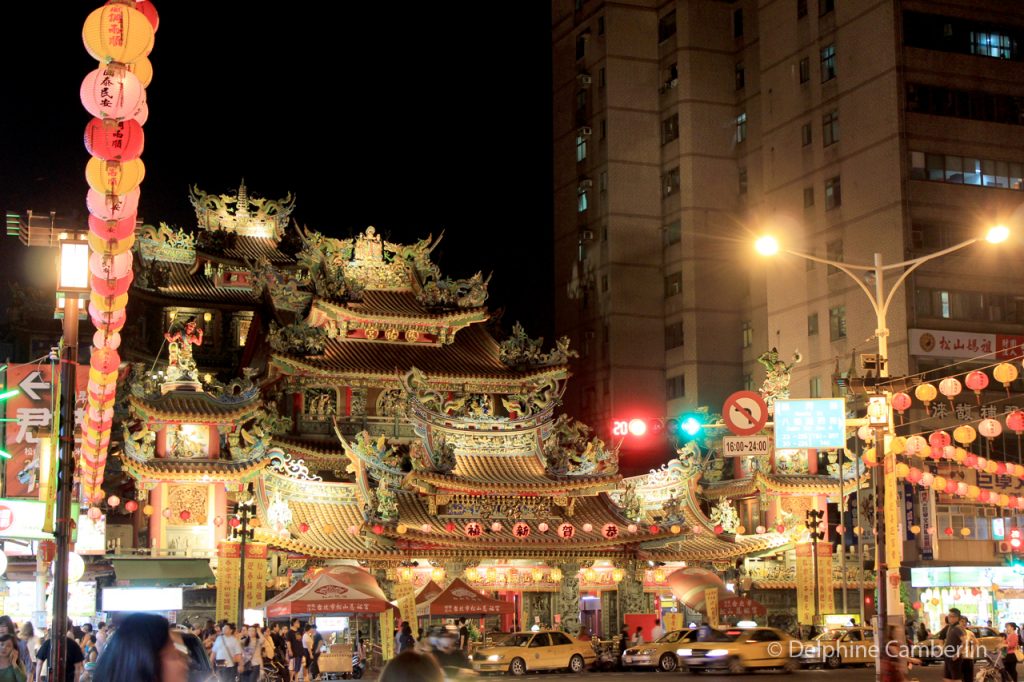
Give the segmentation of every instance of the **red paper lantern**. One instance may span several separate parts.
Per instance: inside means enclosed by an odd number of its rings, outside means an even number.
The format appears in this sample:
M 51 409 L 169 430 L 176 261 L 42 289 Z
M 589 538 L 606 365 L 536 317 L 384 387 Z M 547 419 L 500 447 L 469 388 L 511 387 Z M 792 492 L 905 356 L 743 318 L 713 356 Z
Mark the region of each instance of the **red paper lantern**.
M 658 526 L 656 525 L 651 525 L 649 528 L 649 532 L 652 534 L 657 534 L 660 530 Z
M 996 466 L 996 475 L 1004 475 L 1007 473 L 1007 469 L 1006 464 L 1002 462 L 998 462 Z
M 985 490 L 981 490 L 978 496 L 979 502 L 988 502 L 991 496 L 990 491 Z
M 951 445 L 952 441 L 950 434 L 944 431 L 936 431 L 928 436 L 929 444 L 933 451 L 940 450 L 945 447 Z
M 958 485 L 957 481 L 950 479 L 948 479 L 946 483 L 945 490 L 946 494 L 952 494 L 956 493 Z
M 720 524 L 716 524 L 713 529 L 716 534 L 722 534 L 724 531 L 724 527 Z
M 916 610 L 921 610 L 923 607 L 923 603 L 919 601 L 915 601 L 914 603 L 913 601 L 912 607 Z
M 179 513 L 179 517 L 184 521 L 188 521 L 191 517 L 191 514 L 189 510 L 185 509 L 187 510 L 183 510 Z
M 905 411 L 911 407 L 912 403 L 911 397 L 907 393 L 901 392 L 897 392 L 892 397 L 891 403 L 893 408 L 901 415 Z
M 237 528 L 241 523 L 240 518 L 233 516 L 228 521 L 229 526 L 233 528 Z
M 966 386 L 975 393 L 979 404 L 981 400 L 981 391 L 985 389 L 989 384 L 989 378 L 987 374 L 979 370 L 975 370 L 968 373 L 965 379 Z
M 139 506 L 138 502 L 134 500 L 130 500 L 125 503 L 125 510 L 130 513 L 134 513 L 137 509 L 138 511 Z
M 971 467 L 976 467 L 978 463 L 978 456 L 974 454 L 968 454 L 964 460 L 964 465 Z
M 372 528 L 372 532 L 377 535 L 381 535 L 383 533 L 384 529 L 382 525 L 380 524 L 374 524 Z
M 1020 410 L 1014 410 L 1007 415 L 1006 422 L 1007 427 L 1019 435 L 1024 431 L 1024 411 Z
M 776 527 L 776 531 L 781 534 L 785 532 L 785 526 L 782 524 L 778 524 Z
M 40 556 L 45 564 L 52 562 L 56 555 L 57 546 L 55 542 L 51 540 L 44 540 L 39 543 L 38 548 Z
M 309 523 L 303 522 L 299 524 L 299 529 L 301 533 L 305 533 L 309 531 L 310 528 L 308 524 Z
M 952 527 L 946 527 L 944 531 L 944 532 L 947 536 L 951 536 L 955 533 Z
M 121 120 L 108 119 L 105 121 L 94 117 L 87 125 L 85 132 L 85 146 L 90 155 L 104 161 L 112 161 L 123 162 L 138 159 L 142 154 L 144 143 L 144 134 L 142 126 L 136 121 L 131 119 Z
M 456 528 L 456 526 L 454 522 L 449 521 L 445 525 L 445 530 L 448 532 L 454 532 Z

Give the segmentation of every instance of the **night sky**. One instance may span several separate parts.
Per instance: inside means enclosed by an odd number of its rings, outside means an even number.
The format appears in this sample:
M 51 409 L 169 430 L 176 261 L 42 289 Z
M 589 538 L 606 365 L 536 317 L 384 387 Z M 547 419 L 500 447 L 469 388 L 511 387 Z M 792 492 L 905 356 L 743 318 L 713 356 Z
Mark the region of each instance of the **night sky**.
M 243 176 L 251 193 L 276 199 L 295 192 L 297 222 L 332 236 L 347 237 L 371 224 L 392 241 L 409 242 L 445 230 L 445 238 L 436 253 L 444 274 L 459 277 L 494 271 L 489 306 L 506 308 L 504 328 L 521 319 L 534 335 L 550 336 L 553 299 L 551 267 L 551 140 L 550 9 L 548 3 L 257 3 L 154 0 L 162 19 L 151 58 L 156 76 L 146 91 L 149 103 L 140 218 L 194 229 L 195 219 L 186 192 L 192 183 L 213 194 L 234 191 Z M 86 183 L 82 172 L 89 157 L 81 141 L 89 116 L 79 102 L 79 84 L 96 65 L 82 47 L 81 24 L 98 2 L 24 3 L 5 10 L 4 134 L 0 135 L 0 209 L 57 213 L 84 226 Z M 17 256 L 18 267 L 4 269 L 6 277 L 29 278 L 40 268 L 7 238 L 2 245 L 3 257 Z

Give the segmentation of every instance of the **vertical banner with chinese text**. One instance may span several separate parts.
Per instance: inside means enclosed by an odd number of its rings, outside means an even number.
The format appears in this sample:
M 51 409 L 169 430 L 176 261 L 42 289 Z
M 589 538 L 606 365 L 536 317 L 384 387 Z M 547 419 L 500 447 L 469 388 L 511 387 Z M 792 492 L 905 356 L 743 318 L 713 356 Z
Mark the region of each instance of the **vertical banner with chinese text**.
M 401 620 L 410 624 L 414 638 L 419 640 L 418 623 L 415 598 L 416 592 L 415 586 L 412 582 L 396 581 L 392 590 L 394 599 L 398 605 Z
M 221 541 L 218 546 L 218 561 L 216 579 L 216 617 L 218 621 L 223 619 L 232 622 L 236 619 L 238 611 L 238 593 L 240 582 L 240 543 L 229 541 Z
M 885 453 L 884 464 L 884 517 L 886 554 L 885 559 L 887 567 L 898 568 L 902 562 L 903 554 L 903 538 L 901 530 L 903 524 L 902 511 L 899 499 L 899 489 L 900 485 L 895 473 L 895 453 L 889 450 Z
M 246 558 L 245 571 L 245 600 L 244 609 L 254 609 L 266 602 L 266 590 L 268 563 L 268 546 L 265 542 L 246 542 L 245 553 Z
M 705 603 L 705 610 L 708 624 L 716 628 L 720 624 L 719 611 L 719 596 L 717 587 L 706 588 L 704 595 Z
M 799 624 L 811 624 L 814 616 L 814 593 L 815 589 L 814 576 L 814 560 L 811 543 L 796 544 L 796 585 L 797 607 L 797 620 Z
M 918 534 L 918 542 L 921 558 L 927 560 L 938 559 L 938 544 L 935 539 L 937 515 L 936 504 L 936 493 L 933 488 L 928 488 L 921 501 L 921 526 L 922 532 Z
M 819 614 L 830 614 L 835 612 L 835 584 L 833 580 L 833 571 L 832 544 L 827 542 L 821 542 L 817 543 L 818 551 L 818 578 Z
M 379 624 L 381 636 L 381 656 L 383 661 L 387 661 L 394 657 L 395 653 L 394 649 L 395 639 L 393 635 L 395 625 L 394 608 L 389 608 L 379 614 Z
M 39 492 L 42 449 L 40 440 L 49 434 L 54 424 L 52 409 L 51 370 L 49 364 L 14 364 L 7 369 L 8 388 L 20 390 L 18 394 L 6 401 L 6 417 L 15 420 L 6 423 L 6 450 L 13 456 L 6 462 L 6 497 L 38 497 Z M 79 366 L 76 374 L 75 437 L 76 447 L 75 454 L 76 462 L 80 456 L 81 433 L 80 428 L 85 418 L 86 393 L 89 373 Z M 55 434 L 51 441 L 55 451 L 58 440 Z

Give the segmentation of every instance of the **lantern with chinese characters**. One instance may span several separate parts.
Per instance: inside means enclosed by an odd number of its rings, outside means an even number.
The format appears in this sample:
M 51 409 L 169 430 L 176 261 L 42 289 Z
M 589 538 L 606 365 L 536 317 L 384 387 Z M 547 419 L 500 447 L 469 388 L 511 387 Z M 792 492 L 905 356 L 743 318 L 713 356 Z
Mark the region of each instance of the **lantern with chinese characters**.
M 991 440 L 1002 434 L 1002 425 L 998 420 L 991 418 L 982 419 L 978 426 L 978 432 L 987 439 Z
M 897 411 L 901 418 L 904 412 L 911 407 L 912 401 L 909 395 L 903 392 L 897 392 L 892 396 L 891 403 L 893 409 Z
M 565 540 L 569 540 L 574 537 L 576 530 L 573 524 L 567 522 L 559 525 L 557 529 L 558 537 Z
M 144 88 L 139 78 L 126 69 L 113 66 L 106 66 L 93 71 L 86 76 L 80 88 L 80 97 L 84 108 L 93 116 L 102 120 L 131 118 L 145 102 Z
M 931 384 L 923 383 L 916 386 L 914 393 L 916 398 L 922 402 L 925 406 L 927 414 L 930 414 L 930 404 L 937 396 L 936 388 Z
M 954 440 L 964 445 L 969 445 L 976 439 L 977 433 L 973 427 L 965 424 L 957 427 L 954 429 L 953 436 Z
M 1013 431 L 1019 437 L 1024 431 L 1024 411 L 1020 410 L 1015 410 L 1006 415 L 1006 427 Z
M 917 435 L 906 438 L 905 447 L 905 451 L 908 455 L 919 456 L 928 445 L 927 441 L 922 436 Z
M 108 161 L 92 158 L 86 166 L 86 179 L 90 187 L 95 191 L 111 195 L 123 195 L 137 188 L 145 177 L 145 165 L 141 159 L 122 162 Z M 128 250 L 134 242 L 134 233 L 123 240 L 115 241 L 115 244 L 125 243 L 124 247 L 110 248 L 109 253 L 122 253 Z M 93 249 L 101 253 L 104 249 Z
M 512 528 L 512 536 L 518 539 L 525 539 L 530 535 L 531 529 L 529 525 L 526 522 L 520 521 L 514 524 Z
M 933 458 L 940 456 L 943 448 L 951 445 L 952 440 L 949 434 L 944 431 L 935 431 L 929 435 L 928 441 L 933 453 L 934 453 Z
M 948 377 L 939 381 L 939 390 L 949 401 L 952 406 L 954 398 L 962 392 L 962 385 L 960 381 L 954 377 Z
M 1020 376 L 1017 367 L 1009 363 L 999 363 L 993 370 L 993 377 L 1002 384 L 1006 390 L 1008 396 L 1010 391 L 1010 385 Z
M 989 384 L 989 379 L 987 374 L 979 370 L 975 370 L 968 373 L 965 378 L 966 387 L 975 393 L 978 404 L 981 404 L 981 393 Z
M 618 537 L 620 533 L 619 527 L 613 523 L 608 523 L 602 526 L 601 533 L 602 537 L 606 539 L 614 539 Z
M 473 521 L 468 523 L 464 527 L 465 536 L 472 538 L 477 538 L 481 537 L 483 533 L 483 526 L 478 522 Z
M 105 5 L 95 10 L 87 17 L 83 29 L 82 37 L 87 52 L 96 60 L 103 63 L 116 62 L 121 64 L 130 63 L 146 55 L 152 50 L 155 32 L 153 23 L 141 12 L 125 4 L 116 3 Z

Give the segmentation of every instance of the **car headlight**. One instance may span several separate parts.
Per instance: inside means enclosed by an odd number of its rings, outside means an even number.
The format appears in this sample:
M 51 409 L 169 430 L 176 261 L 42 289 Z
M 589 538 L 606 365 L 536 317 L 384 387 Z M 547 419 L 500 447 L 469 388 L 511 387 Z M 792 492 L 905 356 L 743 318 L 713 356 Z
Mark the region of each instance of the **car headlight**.
M 692 649 L 677 649 L 676 654 L 682 657 L 688 657 L 692 655 Z
M 640 652 L 641 655 L 650 655 L 654 653 L 655 653 L 656 649 L 650 648 L 646 648 L 648 649 L 642 649 Z
M 632 648 L 625 651 L 625 654 L 630 655 L 635 655 L 638 653 L 638 649 Z
M 708 651 L 707 656 L 710 657 L 721 657 L 729 655 L 728 649 L 713 649 Z
M 492 662 L 496 662 L 501 660 L 504 656 L 500 654 L 492 654 L 488 656 L 487 657 L 487 661 Z

